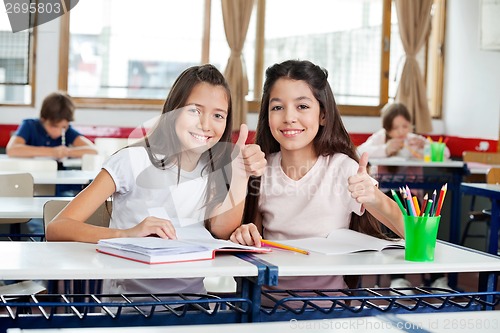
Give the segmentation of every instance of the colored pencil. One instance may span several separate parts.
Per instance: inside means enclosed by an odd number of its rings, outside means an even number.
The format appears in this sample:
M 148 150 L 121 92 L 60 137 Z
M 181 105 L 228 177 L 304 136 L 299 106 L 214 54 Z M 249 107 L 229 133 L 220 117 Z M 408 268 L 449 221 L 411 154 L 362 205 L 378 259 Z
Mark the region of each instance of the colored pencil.
M 416 196 L 413 196 L 412 198 L 414 207 L 415 209 L 415 216 L 420 216 L 420 210 L 418 200 Z
M 431 209 L 433 205 L 433 200 L 431 199 L 429 199 L 426 206 L 425 213 L 422 215 L 427 217 L 430 216 Z
M 441 211 L 444 200 L 447 190 L 447 182 L 446 184 L 442 186 L 439 197 L 438 202 L 434 216 L 439 216 Z
M 430 209 L 429 216 L 433 216 L 434 211 L 436 204 L 436 198 L 437 194 L 436 190 L 433 191 L 432 200 L 432 205 Z
M 417 216 L 416 214 L 416 210 L 412 200 L 412 195 L 410 190 L 407 184 L 405 190 L 407 194 L 408 209 L 412 216 Z
M 300 253 L 307 255 L 309 255 L 309 252 L 305 250 L 290 246 L 272 241 L 261 239 L 261 243 L 268 246 L 278 248 L 295 252 Z
M 424 199 L 421 210 L 421 212 L 420 216 L 424 216 L 426 208 L 428 201 L 428 194 L 426 193 L 423 199 Z
M 395 191 L 391 189 L 391 193 L 393 197 L 403 214 L 404 215 L 406 216 L 407 214 L 406 210 L 403 205 L 399 197 Z

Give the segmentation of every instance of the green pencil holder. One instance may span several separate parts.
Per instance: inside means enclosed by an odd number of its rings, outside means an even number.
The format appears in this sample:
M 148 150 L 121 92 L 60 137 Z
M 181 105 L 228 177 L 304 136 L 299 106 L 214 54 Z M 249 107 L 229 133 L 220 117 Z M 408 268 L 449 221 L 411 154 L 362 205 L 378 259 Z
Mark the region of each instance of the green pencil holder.
M 436 142 L 432 142 L 431 145 L 431 161 L 434 162 L 442 162 L 444 161 L 444 157 L 445 143 Z
M 438 230 L 440 219 L 441 216 L 429 217 L 404 216 L 405 230 L 405 260 L 419 262 L 429 262 L 434 260 L 434 255 Z

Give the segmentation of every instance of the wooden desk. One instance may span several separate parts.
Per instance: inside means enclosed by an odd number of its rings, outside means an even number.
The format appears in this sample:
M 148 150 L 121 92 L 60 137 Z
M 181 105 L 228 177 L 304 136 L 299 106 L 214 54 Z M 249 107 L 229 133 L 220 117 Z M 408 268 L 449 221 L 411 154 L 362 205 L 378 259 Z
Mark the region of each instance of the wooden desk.
M 93 171 L 71 170 L 57 170 L 59 171 L 47 172 L 29 172 L 33 175 L 35 185 L 47 184 L 56 185 L 66 184 L 75 185 L 88 185 L 97 175 L 99 171 Z M 9 171 L 1 171 L 0 174 L 12 174 L 17 172 Z
M 69 201 L 73 198 L 69 197 L 2 197 L 0 200 L 0 219 L 5 218 L 15 218 L 24 219 L 39 218 L 43 218 L 43 208 L 46 202 L 50 200 L 65 200 Z
M 451 191 L 451 209 L 449 239 L 451 243 L 459 244 L 460 239 L 461 221 L 461 205 L 460 184 L 463 180 L 463 176 L 469 173 L 463 161 L 455 161 L 449 160 L 442 162 L 425 162 L 422 160 L 406 160 L 398 157 L 394 158 L 390 158 L 376 159 L 370 159 L 369 162 L 372 166 L 387 166 L 410 167 L 421 167 L 425 169 L 435 168 L 441 173 L 450 175 L 445 181 L 448 183 L 448 191 Z M 427 189 L 433 190 L 435 189 L 439 192 L 441 186 L 443 185 L 437 176 L 429 176 L 425 175 L 421 177 L 418 177 L 414 180 L 410 177 L 398 179 L 396 174 L 394 177 L 383 177 L 389 175 L 380 175 L 380 177 L 376 177 L 379 181 L 381 187 L 394 189 L 400 186 L 404 186 L 408 185 L 412 188 Z
M 492 204 L 490 223 L 490 233 L 488 243 L 488 252 L 492 254 L 498 254 L 498 234 L 500 226 L 500 185 L 481 183 L 462 183 L 460 189 L 462 194 L 481 196 L 486 197 L 490 199 Z

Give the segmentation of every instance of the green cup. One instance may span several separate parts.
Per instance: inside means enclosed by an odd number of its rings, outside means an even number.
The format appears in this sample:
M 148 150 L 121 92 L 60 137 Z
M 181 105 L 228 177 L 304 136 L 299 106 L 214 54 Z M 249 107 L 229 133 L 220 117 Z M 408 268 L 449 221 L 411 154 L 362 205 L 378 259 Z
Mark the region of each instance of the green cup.
M 431 161 L 434 162 L 443 162 L 444 158 L 445 143 L 436 142 L 432 142 L 431 145 Z
M 420 262 L 426 262 L 433 261 L 440 218 L 440 216 L 428 217 L 404 216 L 405 230 L 405 260 Z

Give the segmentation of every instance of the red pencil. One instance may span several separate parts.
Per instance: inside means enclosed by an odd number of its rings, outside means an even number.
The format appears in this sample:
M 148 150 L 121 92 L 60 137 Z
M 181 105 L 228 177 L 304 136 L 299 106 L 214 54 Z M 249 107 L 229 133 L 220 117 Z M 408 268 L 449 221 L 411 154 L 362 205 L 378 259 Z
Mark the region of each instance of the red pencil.
M 442 186 L 439 196 L 438 203 L 436 209 L 436 213 L 433 215 L 435 216 L 439 216 L 441 211 L 441 210 L 447 190 L 447 184 L 446 184 Z

